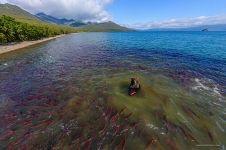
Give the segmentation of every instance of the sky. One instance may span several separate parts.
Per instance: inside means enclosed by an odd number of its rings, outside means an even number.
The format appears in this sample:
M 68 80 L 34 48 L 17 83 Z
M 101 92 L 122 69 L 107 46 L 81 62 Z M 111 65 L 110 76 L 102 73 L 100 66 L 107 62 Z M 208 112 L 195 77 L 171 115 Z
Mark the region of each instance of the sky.
M 199 25 L 210 24 L 226 24 L 226 0 L 0 0 L 1 3 L 8 3 L 15 4 L 25 9 L 34 14 L 39 12 L 43 12 L 50 15 L 61 18 L 71 18 L 84 21 L 95 21 L 99 22 L 110 21 L 110 20 L 120 24 L 125 25 L 129 27 L 142 29 L 153 28 L 161 28 L 184 27 L 195 26 Z

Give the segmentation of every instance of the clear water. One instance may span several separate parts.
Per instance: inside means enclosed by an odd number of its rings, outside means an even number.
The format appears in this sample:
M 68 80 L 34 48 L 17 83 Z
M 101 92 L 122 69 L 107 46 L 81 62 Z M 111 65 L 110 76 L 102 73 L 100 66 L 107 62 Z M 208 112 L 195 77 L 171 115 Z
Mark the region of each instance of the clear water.
M 90 149 L 208 149 L 207 145 L 213 145 L 209 148 L 225 149 L 226 142 L 226 32 L 131 32 L 129 33 L 85 33 L 73 34 L 45 43 L 6 54 L 0 56 L 0 149 Z M 134 97 L 130 97 L 126 94 L 131 77 L 138 77 L 141 82 L 142 90 Z

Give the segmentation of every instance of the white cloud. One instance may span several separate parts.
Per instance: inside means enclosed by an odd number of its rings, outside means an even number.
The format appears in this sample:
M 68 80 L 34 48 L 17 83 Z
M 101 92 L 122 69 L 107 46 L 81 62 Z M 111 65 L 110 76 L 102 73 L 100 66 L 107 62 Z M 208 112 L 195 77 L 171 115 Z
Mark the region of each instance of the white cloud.
M 50 15 L 61 18 L 66 18 L 71 19 L 71 18 L 79 20 L 88 21 L 100 21 L 98 22 L 108 21 L 112 19 L 111 15 L 105 10 L 106 6 L 112 2 L 112 0 L 3 0 L 5 4 L 6 3 L 14 4 L 34 14 L 36 13 L 43 12 L 49 15 Z
M 126 25 L 131 28 L 141 29 L 145 29 L 162 28 L 181 28 L 192 27 L 204 25 L 209 25 L 222 24 L 226 24 L 226 15 L 222 15 L 220 16 L 202 16 L 194 18 L 184 19 L 174 19 L 163 21 L 156 22 L 156 21 L 149 22 L 145 23 L 138 23 L 130 25 Z
M 0 3 L 1 4 L 6 3 L 6 0 L 1 0 Z

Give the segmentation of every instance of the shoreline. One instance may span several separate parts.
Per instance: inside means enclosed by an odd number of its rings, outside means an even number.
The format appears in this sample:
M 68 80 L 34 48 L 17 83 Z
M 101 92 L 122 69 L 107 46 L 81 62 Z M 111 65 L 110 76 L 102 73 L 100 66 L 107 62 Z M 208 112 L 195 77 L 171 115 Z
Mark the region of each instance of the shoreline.
M 48 41 L 59 38 L 65 36 L 65 34 L 61 34 L 63 35 L 59 35 L 54 37 L 45 38 L 40 40 L 32 41 L 25 41 L 10 45 L 6 45 L 0 46 L 0 54 L 2 54 L 17 50 L 31 46 L 42 43 Z

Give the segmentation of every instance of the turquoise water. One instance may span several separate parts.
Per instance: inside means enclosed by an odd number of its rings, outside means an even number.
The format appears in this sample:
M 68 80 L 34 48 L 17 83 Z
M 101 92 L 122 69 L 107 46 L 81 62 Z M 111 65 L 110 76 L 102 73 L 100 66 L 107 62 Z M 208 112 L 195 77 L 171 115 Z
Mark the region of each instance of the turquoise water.
M 0 149 L 13 148 L 36 149 L 115 149 L 205 149 L 207 148 L 199 145 L 211 144 L 218 148 L 224 149 L 226 138 L 226 111 L 225 107 L 226 95 L 226 32 L 129 32 L 127 33 L 85 33 L 73 34 L 48 42 L 6 54 L 0 56 Z M 127 95 L 127 89 L 131 77 L 138 77 L 142 85 L 142 90 L 137 96 L 132 98 Z

